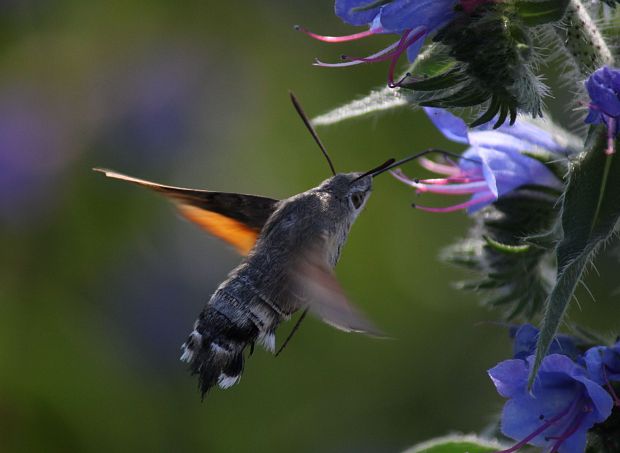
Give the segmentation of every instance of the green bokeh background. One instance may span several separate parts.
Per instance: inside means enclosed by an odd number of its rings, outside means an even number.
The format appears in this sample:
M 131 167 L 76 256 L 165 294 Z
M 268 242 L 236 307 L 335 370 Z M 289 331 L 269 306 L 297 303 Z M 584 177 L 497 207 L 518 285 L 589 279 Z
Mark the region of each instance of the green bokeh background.
M 312 187 L 328 176 L 328 168 L 289 104 L 287 90 L 293 89 L 312 116 L 363 94 L 386 79 L 384 64 L 332 70 L 310 66 L 315 56 L 335 60 L 342 52 L 367 53 L 387 42 L 384 37 L 340 47 L 319 43 L 291 30 L 297 22 L 321 32 L 337 34 L 351 31 L 332 15 L 332 1 L 174 1 L 42 2 L 17 0 L 3 4 L 0 14 L 0 107 L 17 137 L 31 136 L 33 127 L 47 127 L 54 140 L 20 154 L 5 141 L 0 156 L 5 164 L 0 249 L 0 452 L 130 451 L 283 452 L 395 452 L 419 441 L 453 431 L 479 431 L 490 423 L 502 405 L 484 371 L 511 354 L 505 328 L 489 323 L 499 317 L 478 306 L 475 297 L 453 290 L 448 283 L 464 275 L 437 260 L 439 250 L 466 232 L 469 222 L 464 213 L 437 215 L 411 210 L 412 191 L 387 176 L 378 179 L 370 202 L 353 229 L 336 272 L 347 292 L 393 339 L 381 341 L 337 331 L 313 319 L 306 322 L 283 355 L 276 359 L 260 349 L 248 360 L 241 384 L 227 391 L 214 390 L 202 403 L 195 382 L 179 360 L 180 346 L 209 295 L 239 259 L 232 250 L 178 217 L 168 203 L 146 191 L 107 180 L 89 170 L 98 165 L 174 185 L 286 197 Z M 365 170 L 390 157 L 402 157 L 433 145 L 456 151 L 463 149 L 444 140 L 421 112 L 404 109 L 375 118 L 358 120 L 319 130 L 339 171 Z M 612 272 L 617 258 L 606 258 L 589 287 L 599 300 L 594 305 L 583 295 L 583 309 L 572 316 L 609 333 L 618 327 Z M 14 112 L 26 104 L 35 112 L 35 126 Z M 280 342 L 292 324 L 281 327 Z

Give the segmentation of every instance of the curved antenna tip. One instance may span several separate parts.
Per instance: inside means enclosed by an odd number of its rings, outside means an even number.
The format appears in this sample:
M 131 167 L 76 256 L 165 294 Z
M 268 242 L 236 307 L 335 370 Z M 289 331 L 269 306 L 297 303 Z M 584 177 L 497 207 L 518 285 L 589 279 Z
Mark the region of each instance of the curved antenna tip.
M 289 95 L 295 109 L 300 117 L 313 138 L 321 150 L 323 154 L 326 159 L 331 171 L 334 176 L 336 175 L 336 171 L 332 161 L 325 147 L 321 141 L 316 131 L 312 125 L 309 119 L 305 113 L 302 107 L 293 91 L 289 89 Z

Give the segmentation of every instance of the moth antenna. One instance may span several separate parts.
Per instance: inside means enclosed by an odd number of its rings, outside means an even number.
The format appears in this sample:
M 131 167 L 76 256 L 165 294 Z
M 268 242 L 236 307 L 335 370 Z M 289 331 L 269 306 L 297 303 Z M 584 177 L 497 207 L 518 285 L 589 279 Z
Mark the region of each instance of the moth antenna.
M 331 159 L 325 147 L 322 143 L 317 133 L 301 106 L 298 100 L 292 91 L 289 91 L 290 98 L 298 114 L 315 141 L 320 148 L 327 161 L 331 171 L 334 176 L 336 175 L 335 169 Z
M 275 354 L 276 357 L 283 351 L 291 339 L 298 329 L 301 323 L 304 319 L 308 312 L 309 308 L 306 308 L 298 319 L 295 325 L 287 337 L 284 342 Z
M 378 167 L 374 172 L 367 172 L 367 174 L 371 174 L 373 177 L 384 172 L 392 169 L 410 161 L 417 159 L 425 155 L 433 153 L 438 153 L 447 156 L 453 157 L 459 159 L 470 161 L 479 164 L 483 163 L 477 159 L 468 158 L 456 153 L 451 152 L 435 148 L 430 148 L 413 155 L 387 165 L 383 165 Z

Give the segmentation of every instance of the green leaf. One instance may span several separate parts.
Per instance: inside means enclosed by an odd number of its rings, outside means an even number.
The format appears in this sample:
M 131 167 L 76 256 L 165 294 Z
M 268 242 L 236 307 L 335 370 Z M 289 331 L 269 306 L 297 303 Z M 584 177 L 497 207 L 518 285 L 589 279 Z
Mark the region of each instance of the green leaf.
M 322 115 L 316 117 L 312 120 L 312 124 L 316 126 L 322 126 L 334 124 L 342 121 L 400 107 L 408 105 L 407 99 L 401 94 L 400 90 L 387 87 L 379 90 L 372 91 L 362 99 L 352 101 L 340 107 L 338 107 Z
M 437 43 L 433 43 L 423 52 L 415 60 L 408 69 L 408 73 L 421 77 L 432 78 L 450 71 L 456 68 L 458 62 L 449 56 L 447 48 Z
M 559 210 L 558 194 L 548 199 L 541 198 L 532 191 L 519 189 L 508 197 L 501 197 L 492 205 L 474 215 L 475 226 L 470 229 L 468 238 L 449 247 L 442 254 L 442 259 L 472 271 L 477 275 L 473 279 L 458 283 L 457 288 L 478 291 L 483 304 L 503 309 L 506 321 L 521 316 L 530 319 L 541 310 L 553 285 L 555 274 L 555 262 L 551 259 L 556 245 L 555 234 L 539 244 L 531 242 L 529 238 L 534 234 L 551 231 L 558 222 Z
M 419 103 L 419 105 L 439 108 L 462 107 L 467 107 L 477 105 L 482 103 L 488 99 L 489 93 L 479 88 L 478 83 L 474 81 L 464 85 L 456 92 L 442 98 L 437 99 L 433 99 Z
M 501 108 L 501 103 L 498 96 L 494 95 L 492 98 L 487 110 L 477 119 L 470 124 L 469 127 L 473 128 L 486 123 L 492 120 Z
M 558 0 L 526 1 L 522 0 L 516 2 L 515 7 L 517 13 L 526 25 L 531 26 L 535 26 L 545 24 L 551 22 L 556 22 L 562 19 L 570 0 Z
M 456 68 L 436 76 L 419 79 L 412 81 L 406 81 L 400 85 L 403 88 L 421 91 L 432 91 L 442 89 L 446 89 L 456 85 L 457 84 L 465 81 L 467 77 L 460 69 Z
M 495 240 L 490 237 L 485 235 L 483 238 L 490 247 L 499 252 L 504 253 L 512 254 L 528 252 L 531 246 L 530 244 L 518 245 L 513 245 L 505 244 Z
M 563 199 L 561 222 L 563 236 L 556 250 L 558 269 L 555 285 L 549 296 L 538 342 L 535 362 L 531 371 L 530 380 L 531 385 L 541 363 L 549 348 L 550 344 L 558 329 L 586 266 L 590 263 L 597 249 L 611 236 L 620 216 L 620 155 L 605 155 L 606 143 L 606 130 L 603 126 L 591 127 L 585 147 L 586 151 L 579 160 L 573 164 L 567 189 Z
M 508 115 L 510 109 L 508 105 L 506 104 L 502 104 L 500 108 L 500 113 L 498 119 L 495 123 L 492 129 L 496 129 L 500 127 L 505 121 Z
M 404 453 L 480 453 L 493 452 L 505 448 L 498 441 L 494 440 L 483 439 L 473 435 L 452 435 L 430 440 L 417 445 L 408 449 Z

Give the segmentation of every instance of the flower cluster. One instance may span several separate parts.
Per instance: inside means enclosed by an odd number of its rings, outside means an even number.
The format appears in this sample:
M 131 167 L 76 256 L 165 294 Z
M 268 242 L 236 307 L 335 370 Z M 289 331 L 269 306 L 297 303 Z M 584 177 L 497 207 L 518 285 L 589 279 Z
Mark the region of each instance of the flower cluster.
M 342 56 L 343 62 L 337 63 L 327 63 L 317 60 L 315 65 L 325 67 L 343 67 L 366 63 L 385 61 L 390 61 L 388 80 L 389 86 L 394 87 L 400 84 L 394 80 L 394 74 L 397 62 L 402 54 L 406 53 L 410 63 L 415 60 L 426 38 L 432 33 L 448 22 L 454 17 L 457 0 L 391 0 L 384 1 L 358 0 L 335 0 L 335 12 L 343 21 L 351 25 L 358 26 L 366 25 L 370 28 L 366 31 L 345 36 L 323 36 L 309 31 L 302 27 L 296 27 L 313 38 L 326 42 L 338 43 L 356 40 L 378 34 L 395 34 L 400 35 L 400 39 L 383 49 L 367 57 L 358 57 Z M 473 8 L 474 4 L 482 3 L 482 0 L 470 1 L 465 2 L 468 8 Z
M 572 0 L 335 0 L 335 14 L 348 25 L 368 27 L 363 31 L 347 36 L 323 36 L 299 27 L 304 33 L 324 42 L 341 43 L 389 33 L 399 37 L 388 46 L 366 57 L 343 56 L 339 63 L 315 62 L 318 67 L 345 67 L 374 62 L 389 62 L 388 87 L 398 90 L 381 89 L 321 117 L 315 124 L 331 124 L 346 119 L 403 105 L 422 107 L 435 126 L 447 139 L 468 147 L 461 155 L 431 148 L 398 162 L 397 166 L 414 159 L 433 176 L 421 179 L 410 177 L 400 168 L 391 169 L 391 175 L 418 193 L 466 197 L 446 206 L 413 205 L 420 210 L 442 213 L 465 210 L 474 221 L 465 238 L 443 251 L 443 259 L 475 273 L 475 277 L 459 282 L 457 288 L 476 291 L 485 305 L 503 309 L 506 320 L 531 320 L 546 307 L 543 320 L 545 336 L 528 323 L 514 330 L 514 356 L 487 371 L 500 394 L 507 399 L 501 418 L 501 431 L 517 444 L 500 452 L 511 453 L 531 444 L 549 452 L 571 453 L 620 451 L 620 370 L 620 340 L 613 346 L 579 342 L 573 337 L 556 334 L 585 270 L 602 244 L 617 233 L 620 220 L 620 160 L 613 158 L 620 132 L 620 69 L 612 67 L 620 58 L 605 39 L 620 32 L 620 22 L 609 21 L 610 33 L 602 33 L 592 15 L 617 5 L 619 1 L 590 2 Z M 588 95 L 586 124 L 591 125 L 587 136 L 577 137 L 542 119 L 545 107 L 544 98 L 551 92 L 540 69 L 550 64 L 550 54 L 564 58 L 557 72 L 576 85 L 579 93 L 584 79 Z M 396 67 L 404 53 L 411 64 L 402 80 L 396 76 Z M 446 109 L 463 112 L 463 118 L 473 119 L 469 124 Z M 577 96 L 574 108 L 585 100 Z
M 458 161 L 441 164 L 425 158 L 420 158 L 419 163 L 426 169 L 443 175 L 446 177 L 420 180 L 408 178 L 401 170 L 391 172 L 396 178 L 416 189 L 417 193 L 432 193 L 448 195 L 472 195 L 469 201 L 441 208 L 416 205 L 418 209 L 434 212 L 449 212 L 466 208 L 471 214 L 522 186 L 540 186 L 560 191 L 564 184 L 539 160 L 523 153 L 551 153 L 557 156 L 566 156 L 569 152 L 567 145 L 561 143 L 547 131 L 523 120 L 518 121 L 512 126 L 505 125 L 495 130 L 485 125 L 469 131 L 464 121 L 445 110 L 426 107 L 425 111 L 438 129 L 450 140 L 471 146 Z
M 611 347 L 597 346 L 589 349 L 583 354 L 578 353 L 578 344 L 569 336 L 557 336 L 549 353 L 544 359 L 531 389 L 528 389 L 528 378 L 534 359 L 533 355 L 539 331 L 527 323 L 516 331 L 514 342 L 514 359 L 504 361 L 488 371 L 489 375 L 500 395 L 509 399 L 502 412 L 501 429 L 503 434 L 518 441 L 513 447 L 501 451 L 505 453 L 512 453 L 529 444 L 543 448 L 548 452 L 577 453 L 585 451 L 587 432 L 596 424 L 604 422 L 611 415 L 614 405 L 620 405 L 613 386 L 613 382 L 620 382 L 620 341 Z
M 314 33 L 302 27 L 296 28 L 323 42 L 338 43 L 357 40 L 379 34 L 397 34 L 399 39 L 374 54 L 364 57 L 343 56 L 340 63 L 326 63 L 317 59 L 315 65 L 325 67 L 346 67 L 366 63 L 389 61 L 388 86 L 406 89 L 415 98 L 420 91 L 425 93 L 411 102 L 434 107 L 464 107 L 479 106 L 484 112 L 473 124 L 478 125 L 496 116 L 496 126 L 501 125 L 509 117 L 512 125 L 519 111 L 535 116 L 542 116 L 543 97 L 547 94 L 547 89 L 538 73 L 538 62 L 542 58 L 535 39 L 537 26 L 560 21 L 564 15 L 569 0 L 546 0 L 542 2 L 522 0 L 335 0 L 335 12 L 345 23 L 356 26 L 367 26 L 368 30 L 344 36 L 325 36 Z M 416 60 L 427 38 L 432 36 L 435 46 L 428 46 L 422 64 L 412 64 L 405 76 L 395 81 L 395 69 L 401 55 L 406 53 L 411 64 Z

